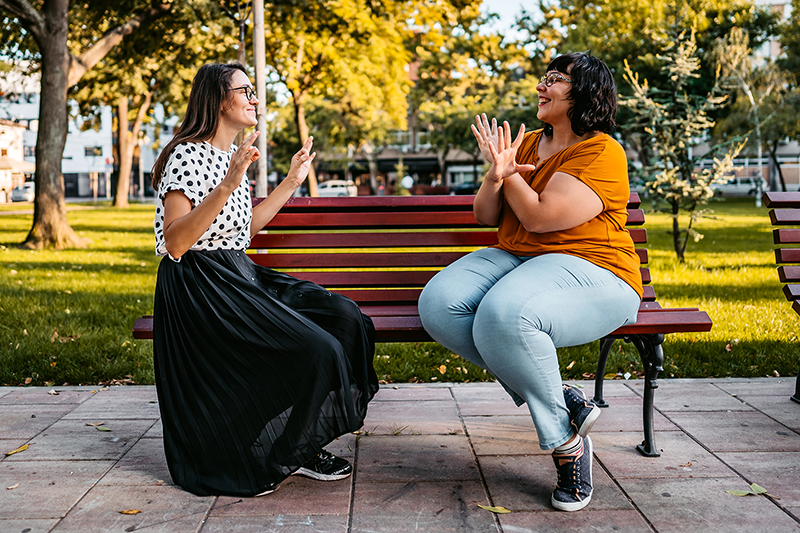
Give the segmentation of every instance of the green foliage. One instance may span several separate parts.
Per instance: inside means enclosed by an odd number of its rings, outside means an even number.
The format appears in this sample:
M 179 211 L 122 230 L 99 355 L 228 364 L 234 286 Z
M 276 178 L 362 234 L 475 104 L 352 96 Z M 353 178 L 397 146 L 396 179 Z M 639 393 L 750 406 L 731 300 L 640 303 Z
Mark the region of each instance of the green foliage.
M 722 158 L 715 158 L 713 167 L 698 170 L 700 157 L 693 156 L 692 150 L 715 124 L 709 117 L 709 112 L 722 106 L 727 98 L 716 83 L 711 93 L 701 97 L 687 93 L 688 82 L 699 76 L 700 62 L 693 33 L 682 35 L 678 42 L 667 44 L 664 54 L 656 57 L 663 62 L 662 71 L 670 84 L 660 88 L 651 87 L 646 79 L 641 81 L 626 63 L 625 77 L 634 95 L 622 99 L 621 104 L 632 111 L 635 120 L 625 126 L 638 141 L 639 146 L 648 148 L 648 156 L 638 174 L 645 182 L 646 193 L 658 202 L 666 203 L 666 207 L 656 205 L 671 214 L 673 222 L 673 243 L 677 258 L 683 262 L 689 240 L 699 241 L 703 236 L 692 226 L 705 213 L 698 208 L 707 203 L 714 195 L 711 185 L 721 182 L 732 169 L 733 158 L 739 153 L 741 145 L 729 148 Z M 681 228 L 679 217 L 682 211 L 690 217 L 686 229 Z

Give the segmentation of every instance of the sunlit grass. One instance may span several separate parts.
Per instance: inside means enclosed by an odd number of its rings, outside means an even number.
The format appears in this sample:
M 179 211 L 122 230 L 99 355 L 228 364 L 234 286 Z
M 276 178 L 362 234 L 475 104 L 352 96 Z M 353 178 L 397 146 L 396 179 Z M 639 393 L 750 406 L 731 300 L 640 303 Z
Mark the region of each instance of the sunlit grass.
M 128 379 L 138 383 L 153 383 L 152 348 L 150 341 L 134 341 L 130 331 L 135 318 L 151 313 L 158 258 L 153 254 L 152 205 L 137 205 L 117 211 L 104 202 L 94 209 L 69 210 L 69 222 L 78 233 L 93 240 L 85 250 L 31 251 L 16 248 L 30 230 L 31 214 L 0 216 L 0 384 L 86 384 Z M 752 199 L 730 199 L 713 205 L 718 218 L 702 220 L 697 228 L 706 238 L 689 246 L 686 264 L 678 264 L 671 248 L 670 219 L 665 215 L 647 212 L 651 272 L 659 302 L 666 307 L 697 307 L 708 312 L 715 324 L 710 333 L 668 335 L 665 344 L 665 377 L 690 377 L 794 375 L 800 365 L 800 344 L 796 334 L 800 321 L 782 294 L 775 267 L 767 208 L 755 209 Z M 375 365 L 380 380 L 397 382 L 464 381 L 491 379 L 486 373 L 434 343 L 377 345 Z M 597 342 L 585 346 L 562 349 L 559 353 L 565 379 L 578 378 L 595 373 Z M 634 347 L 617 342 L 605 371 L 636 374 L 641 368 Z M 0 205 L 0 211 L 31 209 L 31 204 Z

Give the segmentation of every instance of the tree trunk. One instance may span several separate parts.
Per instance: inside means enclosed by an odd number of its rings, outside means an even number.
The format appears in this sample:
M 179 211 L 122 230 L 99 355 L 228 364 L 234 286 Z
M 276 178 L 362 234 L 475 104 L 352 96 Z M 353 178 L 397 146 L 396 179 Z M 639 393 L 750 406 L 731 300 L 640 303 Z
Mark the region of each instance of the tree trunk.
M 305 94 L 299 91 L 293 91 L 292 93 L 295 111 L 295 118 L 301 145 L 304 144 L 309 137 L 309 129 L 305 119 L 305 113 L 303 101 Z M 309 196 L 314 197 L 318 197 L 317 182 L 314 166 L 312 161 L 307 179 Z
M 377 182 L 378 172 L 377 155 L 374 146 L 369 142 L 365 142 L 363 146 L 363 150 L 367 157 L 369 172 L 370 195 L 378 195 L 378 186 Z
M 677 258 L 681 264 L 685 262 L 684 251 L 681 241 L 681 234 L 678 216 L 680 209 L 680 205 L 678 201 L 671 201 L 672 211 L 672 230 L 673 244 Z
M 775 140 L 772 144 L 769 151 L 770 157 L 773 164 L 777 172 L 781 186 L 781 191 L 786 192 L 787 190 L 786 184 L 785 180 L 780 163 L 777 156 L 777 150 L 779 141 Z
M 118 115 L 118 151 L 120 159 L 116 193 L 113 203 L 114 207 L 125 208 L 129 206 L 128 197 L 134 152 L 143 121 L 151 105 L 153 93 L 149 92 L 142 101 L 137 111 L 137 115 L 130 132 L 128 119 L 129 103 L 127 97 L 120 98 L 117 111 Z M 139 163 L 141 166 L 141 154 Z
M 31 230 L 22 245 L 34 249 L 50 248 L 85 247 L 91 241 L 77 235 L 68 224 L 64 194 L 64 181 L 61 169 L 62 157 L 68 131 L 67 84 L 70 61 L 70 55 L 67 44 L 68 26 L 68 0 L 51 0 L 44 3 L 41 14 L 45 17 L 45 35 L 37 41 L 41 58 L 41 86 L 39 112 L 39 126 L 35 151 L 36 158 L 34 215 Z
M 130 185 L 130 178 L 132 166 L 133 143 L 130 137 L 128 116 L 129 106 L 129 102 L 127 97 L 123 96 L 118 100 L 117 109 L 117 138 L 119 159 L 115 198 L 114 196 L 113 207 L 125 208 L 129 207 L 128 196 Z

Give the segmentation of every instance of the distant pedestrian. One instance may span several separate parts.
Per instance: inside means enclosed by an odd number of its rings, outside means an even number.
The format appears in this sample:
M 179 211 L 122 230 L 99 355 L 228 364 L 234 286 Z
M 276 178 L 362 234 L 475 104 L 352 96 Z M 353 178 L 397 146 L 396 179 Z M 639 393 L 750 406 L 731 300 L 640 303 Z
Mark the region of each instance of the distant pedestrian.
M 613 75 L 603 62 L 586 54 L 570 54 L 554 58 L 537 86 L 539 100 L 537 116 L 545 128 L 525 134 L 523 125 L 513 143 L 510 126 L 478 116 L 473 131 L 483 154 L 491 164 L 474 202 L 474 215 L 480 224 L 499 225 L 497 245 L 471 253 L 439 272 L 424 289 L 418 305 L 423 324 L 432 337 L 454 352 L 493 373 L 520 406 L 527 402 L 542 449 L 552 449 L 559 480 L 550 501 L 557 510 L 576 511 L 588 505 L 592 495 L 592 440 L 586 436 L 600 412 L 578 389 L 562 385 L 556 348 L 587 343 L 601 338 L 619 327 L 636 321 L 642 290 L 639 263 L 630 234 L 625 229 L 629 191 L 625 151 L 610 134 L 615 128 L 617 98 Z
M 194 494 L 251 496 L 271 493 L 291 473 L 328 481 L 350 476 L 351 463 L 322 449 L 337 437 L 361 427 L 370 401 L 379 388 L 373 367 L 374 327 L 353 301 L 311 283 L 256 265 L 245 253 L 253 236 L 270 221 L 304 181 L 313 160 L 311 137 L 293 157 L 288 175 L 267 198 L 253 209 L 245 171 L 261 155 L 253 144 L 259 132 L 250 135 L 238 149 L 231 144 L 239 131 L 256 125 L 257 98 L 242 64 L 205 64 L 195 75 L 183 123 L 156 161 L 152 184 L 158 195 L 154 224 L 157 254 L 164 257 L 159 265 L 154 308 L 154 350 L 156 379 L 167 463 L 174 482 Z

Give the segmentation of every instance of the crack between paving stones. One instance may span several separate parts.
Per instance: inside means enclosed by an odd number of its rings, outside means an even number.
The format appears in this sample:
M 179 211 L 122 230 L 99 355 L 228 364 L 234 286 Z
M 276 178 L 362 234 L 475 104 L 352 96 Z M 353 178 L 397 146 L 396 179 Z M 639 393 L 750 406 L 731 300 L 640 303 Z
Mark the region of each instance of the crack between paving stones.
M 461 423 L 462 429 L 467 440 L 472 456 L 477 468 L 483 489 L 490 506 L 496 506 L 492 498 L 476 452 L 470 437 L 458 402 L 454 395 L 452 387 L 447 387 L 455 404 L 458 416 Z M 498 532 L 503 533 L 503 529 L 498 516 L 494 513 L 492 513 L 493 521 Z
M 658 531 L 635 502 L 628 494 L 621 485 L 616 478 L 597 456 L 596 454 L 593 454 L 594 460 L 608 476 L 616 486 L 618 490 L 619 490 L 645 522 L 650 529 L 655 533 Z
M 358 472 L 358 463 L 361 435 L 357 435 L 355 441 L 353 461 L 353 470 L 350 479 L 351 488 L 350 493 L 349 504 L 348 519 L 346 532 L 351 533 L 352 530 L 356 483 L 356 479 Z
M 749 485 L 753 483 L 744 475 L 735 468 L 726 462 L 707 446 L 701 442 L 678 423 L 654 405 L 653 409 L 664 417 L 682 431 L 681 432 L 692 440 L 703 449 L 743 480 Z M 796 522 L 800 524 L 800 519 L 770 496 L 762 495 L 766 498 L 781 511 Z M 783 423 L 771 417 L 756 407 L 749 404 L 736 397 L 731 396 L 736 399 L 784 427 L 786 427 Z M 726 394 L 731 394 L 719 387 L 715 383 L 711 382 L 710 384 Z M 786 428 L 788 429 L 794 432 L 791 428 Z

